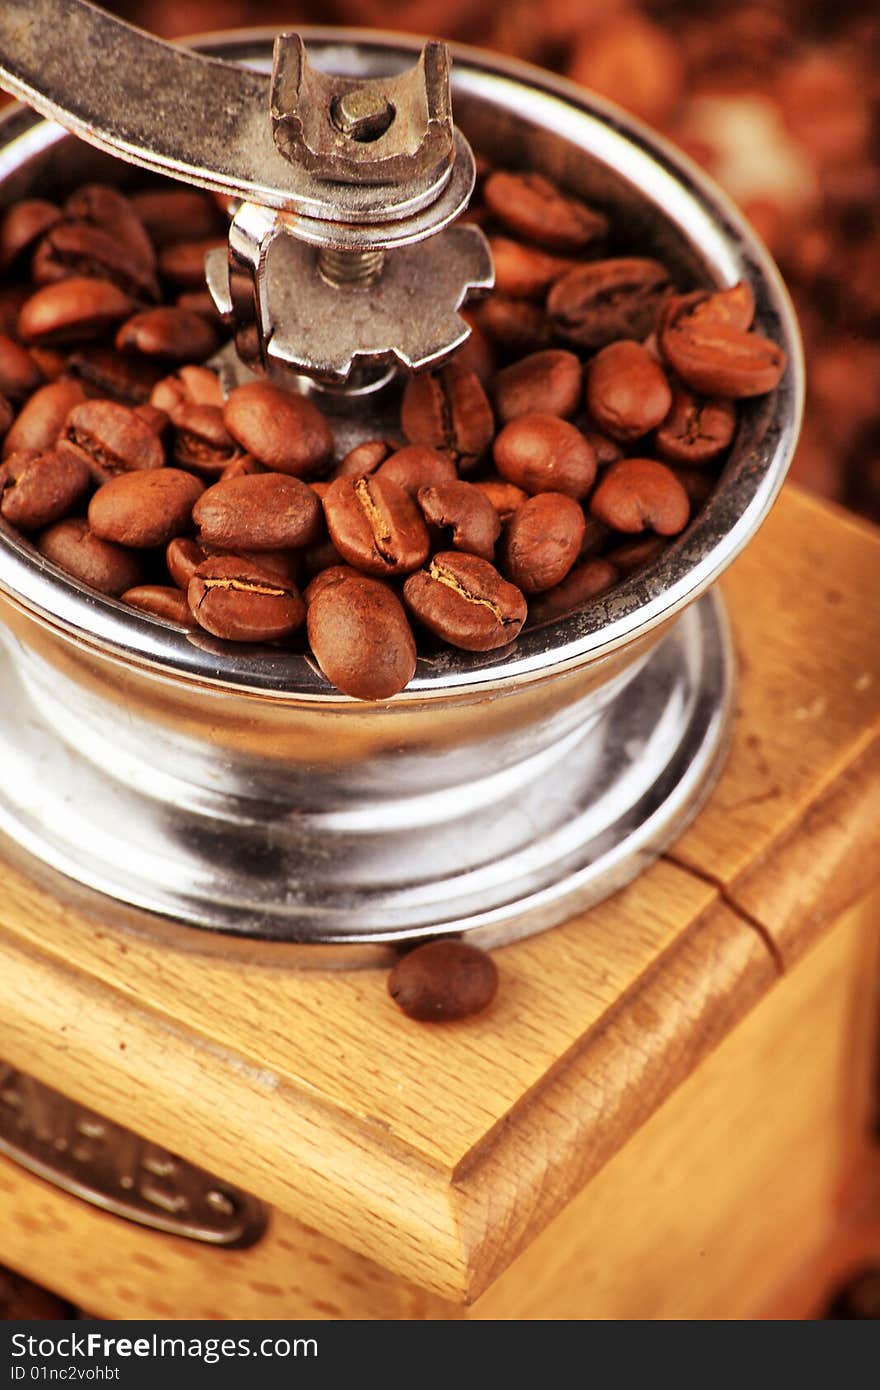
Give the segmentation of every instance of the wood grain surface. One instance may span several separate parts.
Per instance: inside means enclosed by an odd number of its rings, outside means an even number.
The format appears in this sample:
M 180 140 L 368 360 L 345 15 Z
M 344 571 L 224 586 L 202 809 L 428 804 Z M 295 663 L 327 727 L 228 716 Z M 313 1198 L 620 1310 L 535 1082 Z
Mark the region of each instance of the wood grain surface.
M 826 925 L 878 875 L 876 754 L 880 719 L 878 535 L 790 490 L 724 583 L 740 662 L 739 713 L 731 757 L 710 805 L 667 857 L 610 900 L 547 934 L 497 952 L 502 984 L 494 1007 L 481 1018 L 433 1028 L 415 1024 L 393 1009 L 382 972 L 308 972 L 172 949 L 135 931 L 116 929 L 7 868 L 0 906 L 0 1055 L 142 1134 L 250 1189 L 285 1213 L 446 1301 L 474 1300 L 701 1063 Z M 797 907 L 800 889 L 811 894 L 810 911 Z

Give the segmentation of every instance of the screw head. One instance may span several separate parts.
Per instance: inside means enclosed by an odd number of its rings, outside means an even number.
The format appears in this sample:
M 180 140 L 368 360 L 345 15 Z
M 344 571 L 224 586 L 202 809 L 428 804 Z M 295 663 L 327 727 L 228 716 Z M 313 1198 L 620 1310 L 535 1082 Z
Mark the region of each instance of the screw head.
M 395 109 L 389 100 L 378 90 L 367 88 L 355 88 L 335 98 L 331 105 L 331 117 L 336 128 L 343 134 L 359 143 L 370 143 L 386 133 L 395 117 Z

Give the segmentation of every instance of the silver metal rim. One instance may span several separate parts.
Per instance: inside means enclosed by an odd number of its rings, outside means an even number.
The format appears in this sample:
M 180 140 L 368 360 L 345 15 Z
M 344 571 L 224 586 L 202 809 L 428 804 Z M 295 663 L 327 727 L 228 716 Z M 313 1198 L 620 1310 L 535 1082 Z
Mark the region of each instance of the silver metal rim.
M 803 367 L 800 340 L 790 300 L 770 256 L 725 195 L 690 160 L 632 118 L 569 83 L 524 64 L 456 46 L 453 90 L 476 92 L 487 84 L 496 96 L 505 92 L 523 113 L 586 145 L 600 137 L 607 155 L 625 161 L 666 216 L 698 225 L 702 248 L 719 270 L 720 284 L 748 277 L 755 290 L 758 320 L 787 351 L 790 366 L 775 395 L 747 405 L 740 434 L 738 467 L 728 472 L 696 520 L 656 565 L 628 580 L 584 611 L 522 635 L 512 647 L 485 657 L 445 651 L 430 661 L 420 660 L 416 676 L 396 702 L 445 697 L 455 692 L 498 690 L 544 678 L 597 659 L 652 630 L 705 591 L 750 540 L 766 516 L 782 484 L 797 438 L 803 403 Z M 258 691 L 270 697 L 335 705 L 352 703 L 332 689 L 306 655 L 230 650 L 145 617 L 88 590 L 46 562 L 4 525 L 0 530 L 0 587 L 10 600 L 53 629 L 104 655 L 218 687 Z M 303 32 L 311 45 L 343 55 L 358 48 L 409 59 L 421 41 L 370 32 L 314 28 Z M 15 108 L 0 123 L 15 138 L 0 153 L 0 179 L 27 145 L 60 138 L 48 122 Z M 270 37 L 267 30 L 200 38 L 201 50 L 250 60 Z

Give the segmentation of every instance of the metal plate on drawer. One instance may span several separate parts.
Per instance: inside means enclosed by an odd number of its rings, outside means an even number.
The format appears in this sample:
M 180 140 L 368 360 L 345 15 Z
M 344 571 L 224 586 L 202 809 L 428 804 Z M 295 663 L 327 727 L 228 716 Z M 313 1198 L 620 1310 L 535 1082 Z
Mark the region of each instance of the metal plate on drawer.
M 256 1198 L 73 1101 L 34 1078 L 0 1061 L 0 1152 L 43 1179 L 103 1209 L 140 1224 L 183 1237 L 225 1247 L 242 1247 L 256 1243 L 266 1228 L 266 1209 Z

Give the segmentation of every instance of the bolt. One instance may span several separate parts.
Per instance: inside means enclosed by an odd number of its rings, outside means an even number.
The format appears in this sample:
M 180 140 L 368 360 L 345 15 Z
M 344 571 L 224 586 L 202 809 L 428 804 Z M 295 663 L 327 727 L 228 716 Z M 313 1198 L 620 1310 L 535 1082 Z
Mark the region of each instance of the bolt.
M 335 97 L 331 105 L 331 118 L 339 131 L 357 143 L 371 143 L 386 133 L 395 117 L 395 108 L 379 90 L 368 88 L 356 88 Z

